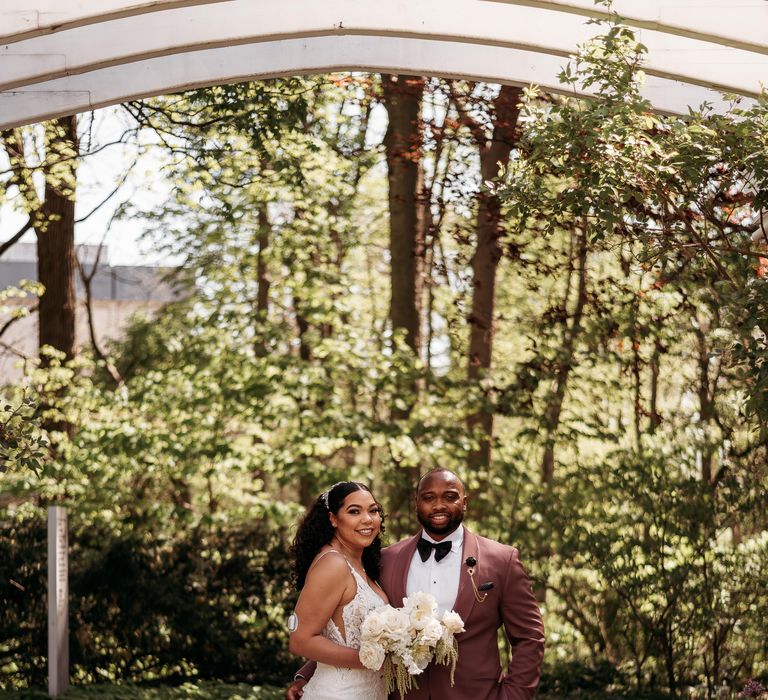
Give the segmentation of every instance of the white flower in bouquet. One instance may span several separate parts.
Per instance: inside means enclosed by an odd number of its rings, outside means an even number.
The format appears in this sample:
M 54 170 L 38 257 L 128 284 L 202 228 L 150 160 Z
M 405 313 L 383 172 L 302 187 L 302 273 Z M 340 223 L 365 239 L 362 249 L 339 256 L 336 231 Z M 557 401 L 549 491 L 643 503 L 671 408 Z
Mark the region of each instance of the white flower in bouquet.
M 441 622 L 442 636 L 436 647 L 435 661 L 444 665 L 451 664 L 451 684 L 453 687 L 456 662 L 458 657 L 458 647 L 454 635 L 465 631 L 463 620 L 455 611 L 445 611 Z
M 403 668 L 406 673 L 409 680 L 408 686 L 412 688 L 410 680 L 415 676 L 421 674 L 428 664 L 429 660 L 424 663 L 424 659 L 420 658 L 422 665 L 419 664 L 411 651 L 407 651 L 399 657 L 400 661 L 395 664 L 395 669 L 396 685 L 398 685 L 398 690 L 400 684 L 398 676 Z M 388 686 L 393 682 L 387 676 Z M 401 692 L 401 695 L 405 694 Z
M 420 592 L 416 592 L 409 598 L 404 598 L 404 610 L 408 611 L 411 618 L 414 622 L 432 619 L 436 615 L 437 609 L 437 604 L 435 598 L 430 594 Z
M 364 627 L 363 634 L 372 639 L 380 639 L 384 630 L 384 621 L 382 615 L 375 615 L 371 614 L 366 617 L 363 623 Z
M 366 642 L 361 645 L 359 652 L 360 659 L 364 666 L 372 670 L 380 670 L 386 658 L 386 652 L 384 648 L 381 644 L 370 642 Z
M 384 634 L 389 638 L 394 639 L 407 634 L 409 620 L 407 614 L 401 609 L 394 608 L 387 605 L 384 609 L 381 622 Z
M 427 645 L 434 648 L 443 635 L 444 628 L 439 620 L 433 618 L 428 620 L 418 635 L 418 641 L 423 644 Z
M 443 615 L 442 624 L 445 629 L 452 634 L 457 634 L 463 632 L 465 628 L 461 616 L 452 610 L 446 610 Z
M 433 596 L 426 593 L 418 592 L 404 600 L 404 608 L 396 608 L 386 605 L 371 611 L 364 621 L 361 630 L 360 661 L 367 668 L 383 672 L 390 693 L 396 688 L 402 698 L 408 690 L 416 686 L 415 679 L 433 660 L 438 663 L 451 666 L 451 686 L 454 681 L 455 666 L 458 656 L 458 647 L 454 635 L 464 631 L 463 621 L 457 613 L 448 610 L 440 620 L 437 615 L 437 604 Z
M 412 655 L 413 661 L 419 673 L 423 672 L 429 664 L 433 657 L 433 649 L 427 645 L 420 645 L 415 648 Z

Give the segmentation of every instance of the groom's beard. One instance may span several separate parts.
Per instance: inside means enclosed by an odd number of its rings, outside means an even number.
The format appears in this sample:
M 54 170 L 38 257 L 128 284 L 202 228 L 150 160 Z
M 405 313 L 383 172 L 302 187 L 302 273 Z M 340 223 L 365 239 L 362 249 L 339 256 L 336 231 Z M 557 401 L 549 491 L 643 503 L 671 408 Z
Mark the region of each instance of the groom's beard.
M 432 524 L 428 518 L 417 513 L 417 519 L 424 529 L 426 533 L 432 536 L 443 536 L 449 534 L 458 528 L 462 523 L 464 515 L 463 511 L 457 514 L 449 514 L 449 518 L 444 525 L 438 527 Z

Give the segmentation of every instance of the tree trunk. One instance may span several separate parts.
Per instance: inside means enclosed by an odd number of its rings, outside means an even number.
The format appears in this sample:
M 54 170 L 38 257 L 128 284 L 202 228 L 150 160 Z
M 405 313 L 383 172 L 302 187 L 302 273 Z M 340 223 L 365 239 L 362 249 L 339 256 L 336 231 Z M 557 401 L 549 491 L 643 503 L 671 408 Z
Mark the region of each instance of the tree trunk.
M 663 349 L 660 339 L 657 336 L 654 343 L 654 349 L 650 364 L 651 374 L 650 422 L 649 431 L 652 435 L 661 423 L 661 416 L 658 411 L 659 380 L 660 370 L 660 362 Z M 659 327 L 661 322 L 658 321 Z
M 715 415 L 714 392 L 714 383 L 710 378 L 710 356 L 705 331 L 698 326 L 695 331 L 697 339 L 699 379 L 698 390 L 700 422 L 706 433 L 705 443 L 702 449 L 701 458 L 701 479 L 706 484 L 714 485 L 713 462 L 714 448 L 711 444 L 711 437 L 709 433 L 712 427 Z
M 48 345 L 63 353 L 66 359 L 72 359 L 75 350 L 74 233 L 75 188 L 76 158 L 78 151 L 76 116 L 59 118 L 53 123 L 57 133 L 50 140 L 45 171 L 45 198 L 34 228 L 37 235 L 38 279 L 46 289 L 39 302 L 39 347 Z M 47 362 L 43 356 L 43 365 Z
M 293 300 L 299 343 L 299 356 L 302 362 L 308 364 L 312 359 L 312 349 L 307 336 L 310 329 L 310 324 L 301 309 L 302 303 L 294 294 Z M 297 469 L 297 487 L 299 500 L 301 504 L 308 508 L 312 502 L 315 483 L 308 472 L 307 456 L 298 456 L 295 465 Z M 303 432 L 301 424 L 303 409 L 308 404 L 303 404 L 299 413 L 299 433 Z
M 545 443 L 541 466 L 541 478 L 543 484 L 551 484 L 554 478 L 555 450 L 555 442 L 568 380 L 573 367 L 576 342 L 581 331 L 581 324 L 586 298 L 586 285 L 587 277 L 586 266 L 588 246 L 586 228 L 582 227 L 572 234 L 576 237 L 577 261 L 577 289 L 576 304 L 569 327 L 567 319 L 567 309 L 564 308 L 564 337 L 558 360 L 558 369 L 553 383 L 552 392 L 544 415 Z M 566 299 L 569 294 L 566 289 Z
M 635 306 L 631 340 L 632 344 L 632 365 L 633 387 L 634 398 L 633 403 L 634 425 L 635 448 L 638 453 L 641 451 L 642 437 L 642 430 L 641 421 L 643 412 L 642 397 L 641 362 L 640 351 L 640 338 L 638 334 L 637 319 L 638 313 L 637 302 Z
M 270 282 L 268 270 L 267 252 L 270 244 L 270 235 L 271 231 L 266 202 L 260 204 L 257 216 L 258 222 L 257 242 L 258 248 L 256 267 L 257 286 L 255 316 L 256 333 L 255 354 L 259 357 L 265 356 L 268 351 L 268 346 L 263 332 L 268 315 Z
M 390 237 L 391 295 L 389 315 L 393 333 L 404 329 L 406 343 L 417 359 L 422 359 L 422 305 L 424 268 L 425 220 L 424 182 L 422 162 L 423 144 L 423 131 L 421 121 L 421 110 L 425 81 L 423 77 L 398 75 L 382 75 L 383 102 L 388 115 L 388 125 L 384 140 L 388 170 Z M 396 469 L 397 478 L 390 491 L 389 526 L 393 536 L 398 537 L 410 529 L 413 495 L 420 470 L 417 466 Z M 410 407 L 404 409 L 392 406 L 391 414 L 394 420 L 408 418 Z M 414 401 L 419 389 L 415 384 L 407 388 Z
M 473 291 L 471 313 L 469 320 L 470 328 L 468 374 L 469 380 L 478 380 L 491 369 L 493 354 L 495 287 L 497 269 L 501 254 L 499 240 L 503 230 L 501 224 L 501 203 L 498 196 L 482 188 L 478 195 L 478 209 L 476 223 L 476 247 L 472 261 L 473 277 Z M 506 166 L 516 139 L 515 131 L 519 112 L 520 88 L 502 86 L 492 106 L 493 132 L 490 139 L 478 141 L 482 182 L 496 179 L 500 166 Z M 481 436 L 478 448 L 469 454 L 468 465 L 471 472 L 481 472 L 481 483 L 490 480 L 491 447 L 493 434 L 493 412 L 487 408 L 482 408 L 468 417 L 468 427 L 471 435 L 479 428 Z M 481 136 L 479 130 L 473 130 L 477 137 Z M 481 486 L 480 491 L 487 491 Z
M 421 356 L 421 325 L 424 247 L 424 214 L 422 156 L 423 136 L 421 121 L 421 105 L 425 81 L 421 76 L 385 76 L 382 80 L 384 98 L 383 102 L 388 114 L 388 125 L 384 141 L 388 171 L 389 193 L 391 275 L 391 292 L 390 315 L 393 331 L 405 329 L 407 343 L 417 357 Z

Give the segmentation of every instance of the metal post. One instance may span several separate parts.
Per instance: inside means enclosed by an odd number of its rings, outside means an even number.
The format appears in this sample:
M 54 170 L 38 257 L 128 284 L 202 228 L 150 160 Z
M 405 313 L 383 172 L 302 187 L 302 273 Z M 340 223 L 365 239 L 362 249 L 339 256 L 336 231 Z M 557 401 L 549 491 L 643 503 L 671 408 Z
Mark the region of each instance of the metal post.
M 69 687 L 69 636 L 68 613 L 68 533 L 66 508 L 59 506 L 49 506 L 48 511 L 48 689 L 49 696 L 55 698 L 66 692 Z

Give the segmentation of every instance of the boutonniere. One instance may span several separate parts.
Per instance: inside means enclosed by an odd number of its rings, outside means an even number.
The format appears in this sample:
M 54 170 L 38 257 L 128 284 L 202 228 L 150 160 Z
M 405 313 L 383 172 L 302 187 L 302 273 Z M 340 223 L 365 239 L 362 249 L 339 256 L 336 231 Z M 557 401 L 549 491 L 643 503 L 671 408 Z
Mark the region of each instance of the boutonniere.
M 486 600 L 488 593 L 486 592 L 494 588 L 494 583 L 490 581 L 477 585 L 474 579 L 475 568 L 477 564 L 477 560 L 473 556 L 469 556 L 465 561 L 475 597 L 478 603 L 482 603 Z

